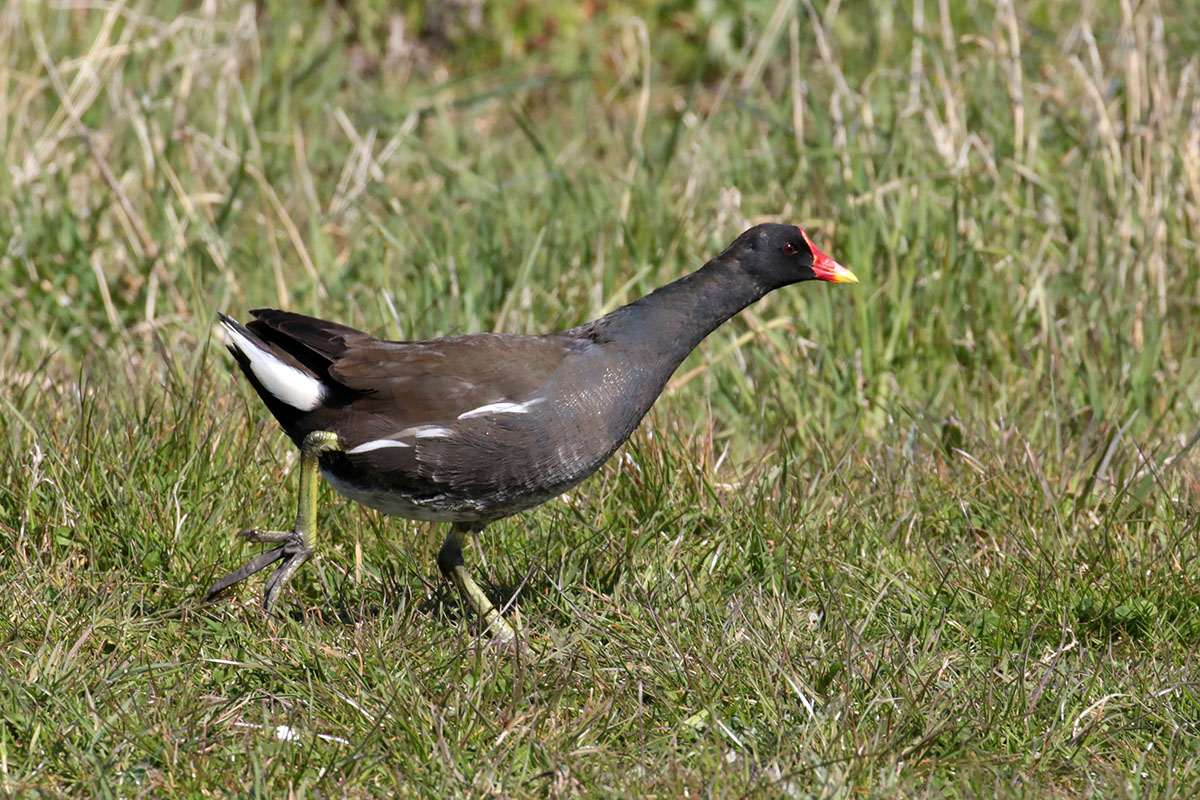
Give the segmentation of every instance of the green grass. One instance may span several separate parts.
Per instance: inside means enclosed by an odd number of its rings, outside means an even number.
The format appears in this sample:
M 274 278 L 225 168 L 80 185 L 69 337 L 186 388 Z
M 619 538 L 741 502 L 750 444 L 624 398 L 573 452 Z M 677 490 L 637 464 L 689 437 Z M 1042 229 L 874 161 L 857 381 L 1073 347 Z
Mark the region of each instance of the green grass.
M 491 8 L 481 29 L 388 42 L 387 4 L 51 4 L 9 2 L 0 10 L 0 548 L 0 579 L 11 594 L 0 615 L 0 792 L 24 796 L 137 796 L 870 797 L 1184 797 L 1200 791 L 1200 457 L 1193 445 L 1200 430 L 1200 22 L 1187 3 L 1003 3 L 957 0 L 912 13 L 901 4 L 644 7 L 644 23 L 619 2 L 592 18 L 575 11 L 553 30 L 514 3 Z M 493 329 L 532 333 L 575 325 L 696 267 L 753 221 L 794 221 L 862 279 L 856 288 L 808 284 L 779 291 L 716 332 L 685 364 L 634 439 L 597 475 L 563 499 L 491 526 L 466 552 L 475 575 L 518 604 L 537 651 L 496 657 L 436 571 L 437 527 L 385 518 L 322 491 L 320 556 L 297 575 L 271 619 L 258 611 L 260 580 L 211 605 L 198 602 L 207 585 L 251 554 L 231 534 L 248 525 L 281 526 L 294 514 L 296 455 L 210 332 L 216 315 L 269 304 L 327 316 L 395 338 Z

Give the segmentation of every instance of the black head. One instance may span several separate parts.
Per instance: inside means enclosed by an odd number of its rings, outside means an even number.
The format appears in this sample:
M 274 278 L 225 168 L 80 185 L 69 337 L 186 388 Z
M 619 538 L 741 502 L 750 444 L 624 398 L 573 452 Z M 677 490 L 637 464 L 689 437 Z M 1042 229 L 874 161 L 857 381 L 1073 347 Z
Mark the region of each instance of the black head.
M 778 224 L 760 224 L 742 233 L 719 257 L 722 261 L 736 263 L 770 289 L 808 280 L 823 280 L 838 283 L 858 283 L 853 273 L 819 250 L 800 227 Z

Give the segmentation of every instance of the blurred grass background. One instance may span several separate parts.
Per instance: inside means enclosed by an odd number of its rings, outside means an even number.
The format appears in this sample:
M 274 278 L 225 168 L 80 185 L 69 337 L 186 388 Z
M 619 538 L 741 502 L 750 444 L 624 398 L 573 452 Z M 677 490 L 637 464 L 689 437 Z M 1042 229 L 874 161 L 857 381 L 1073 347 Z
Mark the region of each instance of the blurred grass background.
M 0 615 L 0 791 L 19 796 L 397 796 L 1170 797 L 1200 790 L 1200 699 L 1197 694 L 1200 384 L 1200 22 L 1187 2 L 749 2 L 593 2 L 561 7 L 521 2 L 5 2 L 0 7 L 0 573 L 11 594 Z M 234 530 L 284 524 L 294 511 L 294 453 L 210 332 L 215 313 L 271 305 L 329 317 L 397 339 L 482 330 L 541 332 L 577 325 L 699 266 L 750 223 L 795 222 L 863 281 L 856 287 L 801 286 L 777 292 L 719 330 L 687 361 L 634 440 L 598 475 L 559 501 L 492 526 L 466 553 L 475 574 L 518 602 L 539 655 L 494 658 L 441 582 L 433 560 L 441 530 L 382 517 L 322 492 L 322 554 L 293 581 L 278 619 L 260 615 L 257 584 L 213 605 L 197 601 L 210 582 L 246 557 Z

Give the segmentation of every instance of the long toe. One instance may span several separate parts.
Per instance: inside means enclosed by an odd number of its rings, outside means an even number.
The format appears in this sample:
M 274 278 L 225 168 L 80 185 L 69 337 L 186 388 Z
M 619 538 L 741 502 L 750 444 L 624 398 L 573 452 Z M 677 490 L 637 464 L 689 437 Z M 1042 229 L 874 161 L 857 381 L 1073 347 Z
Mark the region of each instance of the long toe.
M 276 531 L 262 530 L 255 528 L 239 531 L 237 534 L 238 537 L 250 542 L 257 543 L 280 543 L 291 542 L 295 540 L 302 540 L 302 536 L 294 531 Z
M 286 544 L 260 554 L 246 563 L 242 566 L 214 583 L 205 596 L 205 601 L 211 600 L 225 589 L 238 583 L 258 572 L 287 555 Z
M 306 549 L 295 549 L 290 545 L 284 545 L 280 550 L 290 550 L 288 556 L 267 581 L 262 602 L 265 611 L 270 612 L 276 603 L 283 587 L 290 579 L 299 567 L 311 557 L 312 551 Z

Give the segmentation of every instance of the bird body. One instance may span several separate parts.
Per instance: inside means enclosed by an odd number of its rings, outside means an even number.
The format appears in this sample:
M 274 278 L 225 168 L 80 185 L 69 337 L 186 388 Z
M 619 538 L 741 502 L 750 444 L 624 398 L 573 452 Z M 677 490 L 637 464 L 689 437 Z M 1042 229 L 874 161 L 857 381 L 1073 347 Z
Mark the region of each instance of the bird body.
M 715 328 L 771 290 L 806 279 L 857 282 L 851 273 L 818 251 L 800 228 L 763 224 L 749 230 L 703 268 L 601 318 L 562 332 L 534 336 L 482 333 L 410 342 L 383 341 L 344 325 L 284 311 L 260 308 L 246 326 L 220 314 L 228 345 L 244 373 L 283 428 L 302 450 L 310 437 L 331 435 L 337 444 L 316 456 L 322 476 L 342 495 L 387 514 L 413 519 L 452 522 L 458 531 L 477 530 L 492 521 L 541 504 L 575 486 L 598 469 L 633 432 L 684 358 Z

